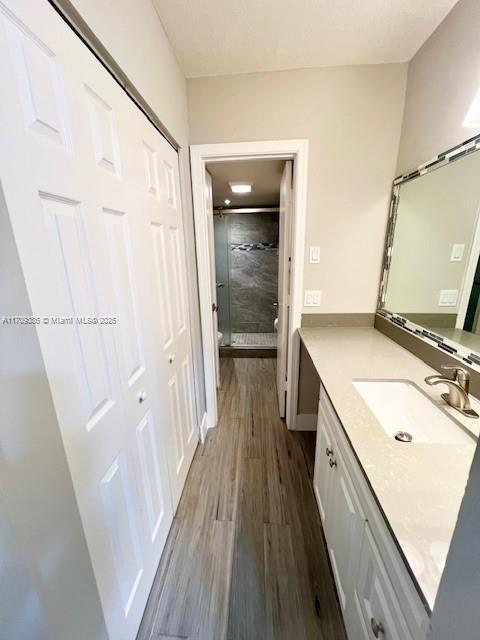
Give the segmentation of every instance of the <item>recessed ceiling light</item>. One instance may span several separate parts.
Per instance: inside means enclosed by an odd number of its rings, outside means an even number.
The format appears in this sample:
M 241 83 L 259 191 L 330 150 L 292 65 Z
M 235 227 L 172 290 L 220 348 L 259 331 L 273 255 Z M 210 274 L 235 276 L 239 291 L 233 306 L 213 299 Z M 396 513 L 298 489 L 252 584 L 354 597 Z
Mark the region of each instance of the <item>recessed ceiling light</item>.
M 225 205 L 230 205 L 231 201 L 229 199 L 225 199 L 224 201 Z
M 251 192 L 252 190 L 252 183 L 234 183 L 230 182 L 230 187 L 232 192 L 236 194 L 246 194 Z

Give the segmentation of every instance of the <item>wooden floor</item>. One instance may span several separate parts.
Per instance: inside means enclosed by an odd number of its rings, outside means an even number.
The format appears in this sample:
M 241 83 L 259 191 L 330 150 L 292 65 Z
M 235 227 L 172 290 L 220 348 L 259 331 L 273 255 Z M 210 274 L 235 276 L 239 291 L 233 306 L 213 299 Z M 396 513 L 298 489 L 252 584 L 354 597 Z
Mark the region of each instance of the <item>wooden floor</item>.
M 275 361 L 270 359 L 238 359 L 222 358 L 221 363 L 221 389 L 219 393 L 219 426 L 209 431 L 206 442 L 197 449 L 156 577 L 137 640 L 172 640 L 178 638 L 193 640 L 344 640 L 345 636 L 324 546 L 319 518 L 312 487 L 315 433 L 288 431 L 278 415 L 275 382 Z

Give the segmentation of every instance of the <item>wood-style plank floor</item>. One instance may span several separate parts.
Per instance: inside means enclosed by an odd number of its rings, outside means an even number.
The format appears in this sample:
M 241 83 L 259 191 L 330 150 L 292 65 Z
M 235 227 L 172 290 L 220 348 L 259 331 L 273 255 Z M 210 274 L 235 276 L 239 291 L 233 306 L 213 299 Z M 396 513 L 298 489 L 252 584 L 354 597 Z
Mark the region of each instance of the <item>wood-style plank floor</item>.
M 221 388 L 219 392 L 219 426 L 208 432 L 206 442 L 197 449 L 161 561 L 137 640 L 346 640 L 322 536 L 320 521 L 312 487 L 315 440 L 315 433 L 288 431 L 278 413 L 275 382 L 275 361 L 271 359 L 223 358 L 221 362 Z

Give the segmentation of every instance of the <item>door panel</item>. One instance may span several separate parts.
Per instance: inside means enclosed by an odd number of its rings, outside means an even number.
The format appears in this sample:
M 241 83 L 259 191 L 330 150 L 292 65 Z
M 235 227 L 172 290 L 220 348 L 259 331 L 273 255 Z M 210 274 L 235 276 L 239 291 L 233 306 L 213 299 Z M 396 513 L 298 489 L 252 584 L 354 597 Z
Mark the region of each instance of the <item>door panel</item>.
M 375 637 L 373 630 L 377 630 L 377 637 L 394 640 L 413 640 L 402 613 L 399 608 L 397 600 L 369 528 L 368 523 L 365 528 L 365 534 L 360 557 L 358 576 L 354 593 L 356 610 L 356 622 L 351 623 L 352 630 L 356 630 L 355 640 L 369 640 Z
M 324 414 L 322 405 L 320 402 L 319 407 L 316 446 L 316 451 L 314 473 L 314 489 L 325 535 L 327 538 L 327 531 L 329 524 L 327 517 L 332 498 L 333 486 L 333 477 L 329 463 L 329 456 L 328 452 L 333 450 L 333 440 L 331 432 Z
M 140 422 L 136 428 L 138 447 L 144 492 L 144 497 L 147 509 L 151 539 L 154 543 L 165 515 L 165 500 L 164 496 L 168 494 L 168 488 L 163 485 L 158 454 L 157 430 L 155 426 L 153 416 L 150 410 Z
M 127 215 L 123 212 L 110 210 L 103 208 L 107 241 L 116 310 L 116 316 L 121 319 L 120 327 L 121 357 L 123 372 L 123 377 L 127 382 L 128 386 L 132 386 L 142 375 L 145 371 L 145 362 L 143 344 L 139 323 L 140 312 L 138 308 L 134 271 L 134 266 L 132 262 L 131 241 L 128 225 Z
M 168 231 L 170 239 L 170 244 L 171 252 L 170 256 L 171 260 L 171 271 L 173 286 L 175 293 L 176 326 L 178 337 L 185 331 L 186 327 L 185 300 L 184 282 L 180 275 L 182 271 L 182 267 L 180 261 L 179 232 L 177 227 L 170 226 Z
M 342 458 L 336 446 L 331 459 L 335 464 L 331 469 L 334 479 L 329 526 L 330 535 L 327 544 L 337 587 L 340 602 L 343 612 L 350 603 L 354 577 L 357 567 L 365 521 L 356 494 Z
M 280 416 L 285 418 L 286 406 L 287 359 L 288 353 L 289 331 L 290 262 L 291 244 L 291 223 L 293 211 L 292 196 L 292 182 L 293 162 L 289 160 L 285 164 L 280 186 L 279 242 L 278 302 L 277 345 L 277 390 Z
M 87 245 L 80 204 L 43 193 L 41 197 L 45 224 L 50 236 L 48 246 L 55 261 L 55 273 L 58 283 L 58 294 L 57 299 L 59 315 L 49 320 L 61 326 L 63 318 L 69 319 L 75 317 L 79 319 L 99 316 L 99 311 L 96 302 L 97 295 L 90 263 L 90 253 Z M 77 370 L 77 376 L 83 398 L 84 418 L 87 431 L 91 430 L 111 408 L 114 402 L 105 343 L 101 327 L 75 322 L 72 343 Z
M 197 441 L 193 395 L 188 303 L 177 155 L 47 2 L 26 3 L 21 0 L 0 0 L 0 72 L 5 90 L 0 103 L 1 136 L 0 153 L 0 177 L 34 316 L 47 318 L 36 326 L 43 356 L 110 637 L 114 640 L 134 640 Z
M 55 55 L 48 46 L 33 34 L 27 27 L 10 15 L 8 20 L 4 21 L 5 28 L 12 57 L 11 59 L 18 84 L 19 98 L 23 112 L 26 127 L 32 131 L 62 146 L 67 147 L 67 140 L 62 76 L 58 62 Z M 4 7 L 4 12 L 9 11 Z
M 152 223 L 152 232 L 155 260 L 158 308 L 162 334 L 162 342 L 164 350 L 168 349 L 173 343 L 173 330 L 171 309 L 170 305 L 165 305 L 165 301 L 171 299 L 170 284 L 167 267 L 164 225 L 162 224 Z
M 174 487 L 179 486 L 179 476 L 183 467 L 184 457 L 184 444 L 183 429 L 177 379 L 176 373 L 168 383 L 173 432 L 173 437 L 175 445 L 175 457 L 173 467 L 175 471 L 175 480 Z

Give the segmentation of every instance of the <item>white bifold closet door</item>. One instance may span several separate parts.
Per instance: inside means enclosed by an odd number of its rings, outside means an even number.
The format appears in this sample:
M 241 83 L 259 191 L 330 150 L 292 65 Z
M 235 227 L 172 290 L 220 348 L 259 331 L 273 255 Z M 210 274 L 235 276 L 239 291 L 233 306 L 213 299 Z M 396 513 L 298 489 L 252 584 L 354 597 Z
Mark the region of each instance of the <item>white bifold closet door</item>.
M 134 640 L 164 544 L 197 442 L 184 250 L 177 154 L 46 1 L 0 0 L 0 180 L 18 249 L 34 316 L 40 319 L 37 330 L 105 617 L 111 640 Z M 45 540 L 45 554 L 52 558 L 55 540 Z M 73 323 L 55 322 L 65 318 Z M 39 456 L 42 436 L 39 432 Z

